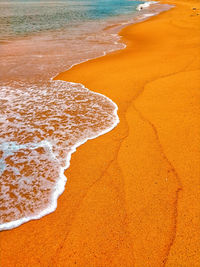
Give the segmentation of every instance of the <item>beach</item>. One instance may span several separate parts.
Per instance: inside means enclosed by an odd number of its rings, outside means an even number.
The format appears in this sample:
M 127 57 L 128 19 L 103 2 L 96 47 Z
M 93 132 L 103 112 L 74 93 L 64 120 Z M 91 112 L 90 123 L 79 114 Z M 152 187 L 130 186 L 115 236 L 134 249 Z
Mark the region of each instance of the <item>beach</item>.
M 83 84 L 87 88 L 108 97 L 117 104 L 120 122 L 115 129 L 80 146 L 72 156 L 70 166 L 65 173 L 68 178 L 66 189 L 59 199 L 56 211 L 38 220 L 28 222 L 15 229 L 0 232 L 0 267 L 48 267 L 70 267 L 74 266 L 87 267 L 149 267 L 200 267 L 199 225 L 200 217 L 199 179 L 200 175 L 200 132 L 200 105 L 198 100 L 200 95 L 200 63 L 199 59 L 200 49 L 200 5 L 198 1 L 171 1 L 166 2 L 176 6 L 172 9 L 139 23 L 130 25 L 121 30 L 120 35 L 127 47 L 99 58 L 91 60 L 75 66 L 69 70 L 58 75 L 55 79 Z

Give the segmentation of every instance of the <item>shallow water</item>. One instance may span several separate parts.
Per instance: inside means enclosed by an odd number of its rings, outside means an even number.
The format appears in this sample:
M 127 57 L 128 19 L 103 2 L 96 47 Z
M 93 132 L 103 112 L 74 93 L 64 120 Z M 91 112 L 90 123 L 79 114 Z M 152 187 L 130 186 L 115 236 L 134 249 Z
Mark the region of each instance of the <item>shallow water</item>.
M 63 192 L 66 181 L 63 170 L 68 167 L 71 154 L 75 148 L 89 139 L 94 138 L 114 128 L 119 121 L 117 114 L 117 106 L 107 97 L 90 91 L 82 85 L 60 81 L 52 81 L 52 77 L 78 63 L 124 47 L 117 33 L 123 25 L 142 19 L 159 11 L 158 5 L 153 4 L 154 8 L 138 11 L 137 6 L 142 2 L 123 0 L 87 0 L 77 1 L 0 1 L 0 58 L 1 62 L 0 71 L 1 82 L 0 87 L 0 174 L 1 178 L 0 191 L 0 230 L 9 229 L 29 220 L 39 218 L 55 210 L 58 196 Z

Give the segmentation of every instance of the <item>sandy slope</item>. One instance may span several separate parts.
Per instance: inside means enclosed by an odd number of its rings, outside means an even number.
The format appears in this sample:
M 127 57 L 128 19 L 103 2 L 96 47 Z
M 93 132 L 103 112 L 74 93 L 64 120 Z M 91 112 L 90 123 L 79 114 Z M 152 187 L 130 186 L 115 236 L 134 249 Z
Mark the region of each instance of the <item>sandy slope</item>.
M 89 141 L 78 149 L 72 158 L 70 167 L 66 173 L 68 180 L 64 194 L 60 197 L 56 211 L 40 220 L 27 223 L 16 229 L 0 233 L 0 267 L 29 266 L 48 266 L 113 267 L 158 267 L 162 266 L 173 267 L 200 267 L 200 243 L 198 239 L 200 235 L 200 198 L 199 194 L 200 176 L 200 50 L 200 3 L 196 1 L 177 1 L 175 8 L 145 22 L 125 28 L 121 33 L 123 39 L 128 45 L 127 49 L 79 65 L 57 77 L 64 80 L 83 83 L 88 88 L 106 95 L 116 102 L 119 108 L 120 125 L 109 133 L 94 140 Z M 192 10 L 193 6 L 199 10 Z

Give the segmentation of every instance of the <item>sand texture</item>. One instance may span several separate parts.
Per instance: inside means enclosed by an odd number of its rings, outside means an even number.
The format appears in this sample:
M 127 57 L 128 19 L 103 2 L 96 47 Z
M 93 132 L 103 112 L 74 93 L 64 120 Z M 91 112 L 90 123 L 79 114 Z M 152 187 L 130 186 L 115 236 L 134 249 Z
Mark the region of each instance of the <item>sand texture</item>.
M 65 192 L 59 199 L 57 211 L 39 220 L 29 222 L 13 230 L 0 232 L 0 267 L 70 267 L 74 266 L 89 267 L 200 267 L 200 197 L 199 193 L 200 179 L 200 15 L 200 1 L 169 1 L 169 3 L 175 3 L 176 7 L 144 22 L 126 27 L 120 32 L 123 42 L 127 43 L 127 48 L 100 58 L 83 63 L 59 75 L 57 79 L 81 83 L 91 90 L 104 94 L 113 100 L 119 107 L 120 124 L 111 132 L 88 142 L 78 148 L 72 157 L 70 168 L 65 172 L 68 179 Z

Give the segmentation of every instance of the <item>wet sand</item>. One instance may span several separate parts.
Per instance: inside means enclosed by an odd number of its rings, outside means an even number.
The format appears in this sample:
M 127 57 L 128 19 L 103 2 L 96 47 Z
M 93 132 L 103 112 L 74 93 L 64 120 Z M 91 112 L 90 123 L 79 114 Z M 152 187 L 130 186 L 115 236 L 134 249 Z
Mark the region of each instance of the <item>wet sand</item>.
M 7 267 L 48 267 L 70 267 L 74 266 L 87 267 L 134 267 L 158 267 L 162 266 L 173 267 L 200 267 L 200 203 L 199 188 L 200 166 L 200 106 L 199 102 L 200 92 L 200 3 L 193 1 L 167 1 L 176 4 L 176 8 L 138 24 L 128 26 L 121 31 L 122 40 L 127 43 L 127 48 L 100 58 L 83 63 L 61 74 L 56 78 L 81 83 L 88 88 L 108 96 L 119 106 L 120 124 L 111 132 L 88 142 L 78 148 L 72 157 L 70 168 L 65 172 L 68 179 L 65 192 L 59 199 L 57 211 L 39 220 L 29 222 L 13 230 L 0 232 L 0 267 Z

